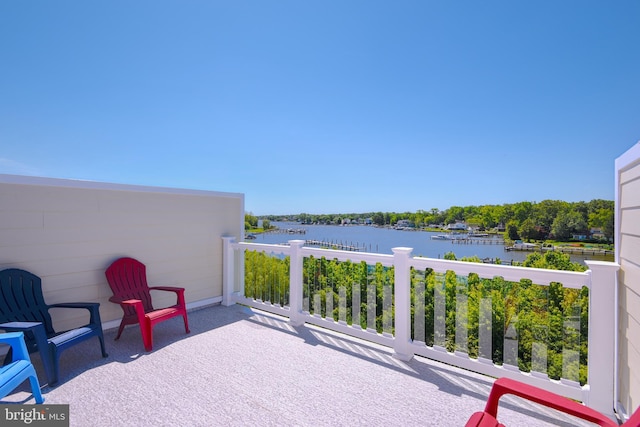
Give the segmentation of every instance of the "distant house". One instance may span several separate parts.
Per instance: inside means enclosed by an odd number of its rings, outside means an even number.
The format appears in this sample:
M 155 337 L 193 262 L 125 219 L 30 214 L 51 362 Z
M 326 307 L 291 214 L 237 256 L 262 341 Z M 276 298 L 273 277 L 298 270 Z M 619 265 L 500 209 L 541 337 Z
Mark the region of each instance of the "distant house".
M 607 238 L 606 237 L 602 229 L 600 228 L 592 228 L 590 231 L 591 238 L 600 240 L 604 240 Z
M 402 220 L 398 220 L 396 224 L 396 228 L 409 228 L 413 227 L 413 223 L 409 220 L 404 219 Z
M 457 222 L 453 224 L 448 224 L 444 229 L 458 231 L 463 231 L 467 230 L 467 225 L 463 222 Z

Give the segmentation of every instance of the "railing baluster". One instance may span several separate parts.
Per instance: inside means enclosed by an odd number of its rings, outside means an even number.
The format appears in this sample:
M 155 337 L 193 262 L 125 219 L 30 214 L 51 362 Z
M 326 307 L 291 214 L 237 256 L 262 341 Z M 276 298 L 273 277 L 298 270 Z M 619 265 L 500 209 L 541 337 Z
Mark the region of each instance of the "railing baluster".
M 457 276 L 456 297 L 456 332 L 455 351 L 460 355 L 464 354 L 466 357 L 468 354 L 468 326 L 469 322 L 468 291 L 468 278 L 463 276 Z
M 326 310 L 325 319 L 327 320 L 334 321 L 333 312 L 334 294 L 332 289 L 328 288 L 327 287 L 326 296 Z
M 492 297 L 484 297 L 480 299 L 479 316 L 479 329 L 478 333 L 479 337 L 479 360 L 485 363 L 493 363 L 493 347 L 492 343 L 493 337 L 493 318 Z
M 354 283 L 352 293 L 352 326 L 357 328 L 361 328 L 361 285 L 358 283 Z
M 338 321 L 344 324 L 348 323 L 347 322 L 347 300 L 346 289 L 343 285 L 339 289 L 339 312 Z
M 434 348 L 442 351 L 446 351 L 446 298 L 445 289 L 446 285 L 445 274 L 441 273 L 436 273 L 435 277 L 434 292 Z
M 414 292 L 414 323 L 413 342 L 426 343 L 425 332 L 425 281 L 421 281 L 416 284 Z
M 376 332 L 376 284 L 369 284 L 367 287 L 367 330 L 370 332 Z

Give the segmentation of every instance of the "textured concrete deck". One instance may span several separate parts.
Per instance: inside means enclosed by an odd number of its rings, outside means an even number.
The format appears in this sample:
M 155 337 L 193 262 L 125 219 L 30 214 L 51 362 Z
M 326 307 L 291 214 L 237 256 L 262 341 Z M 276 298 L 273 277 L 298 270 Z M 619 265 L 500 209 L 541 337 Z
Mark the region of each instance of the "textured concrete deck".
M 108 358 L 101 358 L 97 340 L 90 340 L 64 352 L 62 356 L 60 382 L 57 387 L 42 386 L 46 404 L 69 404 L 71 426 L 347 426 L 462 426 L 473 412 L 482 409 L 493 379 L 419 357 L 406 362 L 395 359 L 390 349 L 311 326 L 293 327 L 283 318 L 241 306 L 212 306 L 189 313 L 191 333 L 186 336 L 181 318 L 176 318 L 158 325 L 154 330 L 154 351 L 145 353 L 138 327 L 128 327 L 119 341 L 114 341 L 115 330 L 106 331 Z M 500 409 L 501 420 L 510 426 L 572 426 L 581 424 L 562 415 L 519 400 L 506 398 Z M 35 403 L 25 383 L 18 391 L 2 399 L 2 403 Z M 32 355 L 41 379 L 45 379 L 38 355 Z

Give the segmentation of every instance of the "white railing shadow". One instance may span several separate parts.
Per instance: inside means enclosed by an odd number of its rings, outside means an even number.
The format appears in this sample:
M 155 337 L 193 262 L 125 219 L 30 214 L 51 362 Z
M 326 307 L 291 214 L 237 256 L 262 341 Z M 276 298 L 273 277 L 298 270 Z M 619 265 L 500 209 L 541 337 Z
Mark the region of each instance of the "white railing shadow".
M 393 255 L 345 251 L 305 247 L 303 240 L 291 240 L 288 245 L 276 245 L 236 242 L 233 237 L 223 237 L 223 305 L 239 303 L 288 317 L 293 325 L 312 324 L 393 348 L 395 357 L 406 361 L 418 355 L 494 377 L 508 377 L 532 384 L 582 402 L 599 411 L 614 417 L 615 303 L 615 290 L 618 265 L 610 262 L 586 261 L 589 268 L 586 272 L 561 271 L 444 260 L 411 256 L 412 248 L 393 248 Z M 504 332 L 504 358 L 501 364 L 494 363 L 491 357 L 493 351 L 491 335 L 492 301 L 484 297 L 477 302 L 478 323 L 487 326 L 479 329 L 478 357 L 470 357 L 468 350 L 469 333 L 467 320 L 470 305 L 466 291 L 468 277 L 473 274 L 483 281 L 500 277 L 506 282 L 520 282 L 525 279 L 538 286 L 547 286 L 556 281 L 566 289 L 589 289 L 587 384 L 581 385 L 577 378 L 579 353 L 574 345 L 564 345 L 562 378 L 558 380 L 550 379 L 546 372 L 547 356 L 544 340 L 533 342 L 531 351 L 534 355 L 530 372 L 521 372 L 517 359 L 517 335 L 512 327 Z M 366 311 L 356 310 L 348 314 L 345 302 L 347 291 L 340 289 L 335 297 L 331 295 L 322 298 L 309 290 L 303 279 L 304 258 L 326 259 L 393 268 L 394 285 L 382 287 L 382 325 L 376 325 L 375 299 L 381 295 L 370 295 L 380 291 L 370 286 L 363 296 L 359 285 L 352 288 L 352 307 L 366 306 Z M 425 343 L 425 324 L 420 320 L 425 309 L 418 298 L 412 298 L 411 275 L 414 270 L 433 272 L 444 288 L 444 277 L 449 272 L 455 272 L 459 284 L 455 299 L 456 320 L 454 337 L 447 335 L 445 330 L 444 293 L 434 286 L 433 344 Z M 274 278 L 266 298 L 245 296 L 245 251 L 254 251 L 289 260 L 288 273 Z M 579 314 L 564 320 L 563 330 L 569 343 L 573 334 L 578 334 L 580 327 Z M 423 292 L 419 281 L 413 294 Z M 455 347 L 451 352 L 450 343 L 455 342 Z M 334 300 L 338 300 L 338 307 L 334 307 Z

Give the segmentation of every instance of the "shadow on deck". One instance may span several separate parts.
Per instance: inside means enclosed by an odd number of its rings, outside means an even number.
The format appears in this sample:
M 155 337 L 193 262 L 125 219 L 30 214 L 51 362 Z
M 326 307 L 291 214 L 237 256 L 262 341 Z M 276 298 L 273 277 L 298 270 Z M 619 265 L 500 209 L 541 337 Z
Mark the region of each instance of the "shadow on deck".
M 70 426 L 210 426 L 219 425 L 250 426 L 463 426 L 472 413 L 483 408 L 493 379 L 416 356 L 407 363 L 394 358 L 390 349 L 309 325 L 293 327 L 284 318 L 238 305 L 227 307 L 217 305 L 189 312 L 191 333 L 186 336 L 181 318 L 172 319 L 154 327 L 154 351 L 145 353 L 138 327 L 128 327 L 119 341 L 114 341 L 115 329 L 104 332 L 109 358 L 101 358 L 97 340 L 90 340 L 64 352 L 60 364 L 60 384 L 56 387 L 42 386 L 46 404 L 70 404 Z M 501 405 L 500 416 L 507 426 L 564 426 L 587 425 L 551 410 L 514 398 L 508 399 Z M 24 383 L 19 390 L 3 399 L 1 403 L 35 403 Z M 45 379 L 38 355 L 31 355 L 40 378 Z

